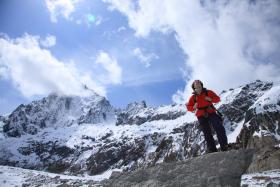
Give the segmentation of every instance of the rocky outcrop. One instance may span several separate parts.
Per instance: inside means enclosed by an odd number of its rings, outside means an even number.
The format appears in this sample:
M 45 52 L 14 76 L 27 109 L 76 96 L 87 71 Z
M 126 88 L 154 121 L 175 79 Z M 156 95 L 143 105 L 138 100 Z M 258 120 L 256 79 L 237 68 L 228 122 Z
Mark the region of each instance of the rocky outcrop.
M 139 169 L 132 172 L 117 173 L 113 174 L 109 180 L 103 181 L 104 187 L 122 187 L 151 186 L 158 187 L 156 186 L 169 187 L 186 186 L 190 187 L 207 186 L 229 186 L 235 187 L 240 186 L 241 175 L 244 174 L 251 162 L 254 152 L 253 150 L 238 150 L 236 151 L 222 152 L 210 154 L 180 162 L 166 163 L 159 164 L 154 167 L 143 169 Z
M 143 158 L 145 153 L 145 147 L 146 145 L 144 140 L 142 139 L 136 139 L 132 142 L 128 144 L 124 142 L 113 142 L 104 146 L 95 154 L 89 157 L 87 161 L 87 169 L 90 173 L 92 175 L 100 174 L 105 171 L 112 167 L 115 168 L 127 165 L 130 163 L 137 162 L 138 158 Z M 138 166 L 134 165 L 129 167 L 132 171 L 134 167 L 134 169 Z
M 66 171 L 71 165 L 71 161 L 72 163 L 71 157 L 75 152 L 75 150 L 68 147 L 64 145 L 59 144 L 58 142 L 51 142 L 53 141 L 46 142 L 30 141 L 30 143 L 27 147 L 23 146 L 19 148 L 18 149 L 17 151 L 24 156 L 23 160 L 19 163 L 12 162 L 7 159 L 1 159 L 0 164 L 1 165 L 9 165 L 26 168 L 33 169 L 43 170 L 44 169 L 48 171 L 56 173 L 60 173 Z M 33 163 L 32 159 L 34 159 Z
M 267 148 L 263 150 L 259 150 L 255 155 L 253 159 L 253 161 L 248 169 L 247 173 L 253 173 L 265 171 L 276 169 L 280 169 L 280 149 L 278 148 L 273 148 L 269 149 Z
M 253 148 L 256 150 L 256 154 L 254 155 L 253 160 L 249 168 L 248 169 L 247 173 L 254 173 L 259 172 L 276 169 L 280 169 L 280 146 L 279 148 L 280 143 L 276 144 L 277 140 L 275 140 L 275 138 L 271 136 L 267 136 L 265 137 L 255 137 L 251 138 L 248 144 L 248 148 Z
M 280 112 L 278 111 L 271 112 L 267 111 L 257 114 L 255 113 L 254 109 L 250 109 L 247 113 L 246 111 L 245 120 L 245 124 L 240 134 L 239 135 L 238 143 L 242 144 L 243 148 L 249 147 L 258 146 L 258 144 L 254 143 L 254 136 L 264 136 L 263 140 L 264 140 L 266 136 L 273 137 L 272 140 L 269 145 L 275 145 L 280 141 L 278 137 L 280 137 Z

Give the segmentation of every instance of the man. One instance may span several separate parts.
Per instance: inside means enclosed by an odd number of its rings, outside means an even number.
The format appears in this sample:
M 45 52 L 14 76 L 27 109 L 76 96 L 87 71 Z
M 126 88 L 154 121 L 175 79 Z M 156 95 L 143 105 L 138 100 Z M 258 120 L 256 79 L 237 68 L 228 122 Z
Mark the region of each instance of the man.
M 203 86 L 203 83 L 199 80 L 195 80 L 192 85 L 192 88 L 194 91 L 193 95 L 190 97 L 189 101 L 186 105 L 188 111 L 195 112 L 204 135 L 205 139 L 207 143 L 207 152 L 209 153 L 213 152 L 217 152 L 217 150 L 214 139 L 212 133 L 211 128 L 211 124 L 212 126 L 216 132 L 217 136 L 221 149 L 221 151 L 227 151 L 227 146 L 228 144 L 224 126 L 223 126 L 221 118 L 216 112 L 216 110 L 214 106 L 213 107 L 213 103 L 217 103 L 220 101 L 220 97 L 217 94 L 210 90 L 206 90 Z

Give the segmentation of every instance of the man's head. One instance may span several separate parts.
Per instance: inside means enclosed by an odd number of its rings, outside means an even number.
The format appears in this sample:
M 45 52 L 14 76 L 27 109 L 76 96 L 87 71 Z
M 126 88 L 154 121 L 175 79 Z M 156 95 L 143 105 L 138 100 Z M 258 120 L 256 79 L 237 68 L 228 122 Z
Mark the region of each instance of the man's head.
M 198 94 L 200 94 L 202 91 L 203 87 L 203 83 L 199 80 L 195 80 L 192 84 L 192 89 Z

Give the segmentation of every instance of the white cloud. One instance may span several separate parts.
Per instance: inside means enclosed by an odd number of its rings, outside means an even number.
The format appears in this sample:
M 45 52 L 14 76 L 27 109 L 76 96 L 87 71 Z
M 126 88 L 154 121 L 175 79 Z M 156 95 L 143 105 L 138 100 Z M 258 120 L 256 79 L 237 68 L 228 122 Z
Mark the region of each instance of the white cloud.
M 31 97 L 35 95 L 45 95 L 51 92 L 55 92 L 70 95 L 85 95 L 89 94 L 86 90 L 85 92 L 83 85 L 86 85 L 102 95 L 106 94 L 105 88 L 92 79 L 89 73 L 85 72 L 79 72 L 74 63 L 65 64 L 54 57 L 48 50 L 40 48 L 39 41 L 41 37 L 28 35 L 27 34 L 22 37 L 14 39 L 8 39 L 0 38 L 0 62 L 1 72 L 5 72 L 4 78 L 10 80 L 17 89 L 26 97 Z
M 102 37 L 106 37 L 107 39 L 111 39 L 112 36 L 120 34 L 122 31 L 126 30 L 126 28 L 122 26 L 122 27 L 117 28 L 119 29 L 113 30 L 105 30 L 102 35 Z
M 183 101 L 184 96 L 184 92 L 180 90 L 176 90 L 178 91 L 174 94 L 173 93 L 172 100 L 174 103 L 184 103 L 184 99 Z
M 120 31 L 126 30 L 126 27 L 122 26 L 118 28 L 117 31 L 118 32 L 122 32 Z
M 119 65 L 117 61 L 117 60 L 112 57 L 108 56 L 110 55 L 104 52 L 102 50 L 98 55 L 96 59 L 95 63 L 102 66 L 106 71 L 106 75 L 102 75 L 101 78 L 105 84 L 121 84 L 122 82 L 122 69 Z
M 41 45 L 47 48 L 50 47 L 51 47 L 55 45 L 56 45 L 56 37 L 52 35 L 48 35 L 45 39 L 41 39 L 40 42 Z
M 160 58 L 155 54 L 153 53 L 148 54 L 144 54 L 142 50 L 139 48 L 135 48 L 133 51 L 133 53 L 140 61 L 142 63 L 146 66 L 144 67 L 150 67 L 151 64 L 150 64 L 152 60 Z
M 82 0 L 45 0 L 46 5 L 50 13 L 51 17 L 51 21 L 56 23 L 57 21 L 57 17 L 59 16 L 63 16 L 65 19 L 72 20 L 71 16 L 70 16 L 75 10 L 75 4 L 79 3 Z
M 67 20 L 72 21 L 79 25 L 83 24 L 88 26 L 89 27 L 93 25 L 97 26 L 101 24 L 103 20 L 102 16 L 98 15 L 95 15 L 91 13 L 84 13 L 88 11 L 88 10 L 81 9 L 81 7 L 86 7 L 90 6 L 85 3 L 83 4 L 84 0 L 45 0 L 46 6 L 48 10 L 50 13 L 51 20 L 53 23 L 57 23 L 60 16 Z
M 102 23 L 103 19 L 101 16 L 97 16 L 95 23 L 96 26 L 100 25 Z
M 163 0 L 140 0 L 136 2 L 129 0 L 102 0 L 110 4 L 110 10 L 116 9 L 128 17 L 129 26 L 134 29 L 137 36 L 148 37 L 152 31 L 156 31 L 166 33 L 170 31 L 174 31 L 178 42 L 184 52 L 188 56 L 186 67 L 190 67 L 192 74 L 188 78 L 184 94 L 180 94 L 175 96 L 183 95 L 185 101 L 191 92 L 190 85 L 193 79 L 201 79 L 208 88 L 218 91 L 231 87 L 237 86 L 256 79 L 267 80 L 280 80 L 280 6 L 279 0 L 246 1 L 235 1 L 221 0 L 215 1 L 205 0 L 201 1 Z

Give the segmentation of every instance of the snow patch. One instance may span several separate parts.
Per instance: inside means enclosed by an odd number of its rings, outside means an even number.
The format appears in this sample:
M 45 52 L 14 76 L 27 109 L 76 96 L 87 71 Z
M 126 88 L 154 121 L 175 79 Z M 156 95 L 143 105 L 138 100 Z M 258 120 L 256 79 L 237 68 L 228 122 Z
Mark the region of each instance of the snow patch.
M 239 135 L 243 126 L 245 120 L 244 118 L 241 122 L 237 123 L 237 127 L 235 128 L 233 132 L 232 132 L 227 135 L 228 139 L 228 143 L 235 143 L 238 135 Z
M 96 184 L 100 181 L 104 179 L 108 179 L 113 171 L 113 170 L 108 171 L 102 174 L 103 175 L 93 176 L 86 176 L 82 177 L 66 175 L 56 174 L 47 172 L 32 170 L 19 168 L 15 167 L 5 166 L 0 166 L 0 186 L 3 187 L 22 186 L 22 184 L 26 183 L 32 186 L 57 186 L 63 184 L 62 180 L 70 182 L 77 181 L 81 181 L 85 184 L 89 181 L 96 181 Z M 37 179 L 37 184 L 34 183 L 35 181 L 34 179 L 39 177 L 40 178 L 39 182 Z M 46 180 L 46 178 L 50 178 L 50 180 Z M 57 178 L 60 180 L 55 180 Z M 33 181 L 34 184 L 32 184 Z
M 239 88 L 234 89 L 221 93 L 220 96 L 221 102 L 217 103 L 215 106 L 218 108 L 219 107 L 223 104 L 229 104 L 233 102 L 237 95 L 241 92 L 242 88 L 243 87 L 239 87 Z
M 280 169 L 276 169 L 278 170 L 271 170 L 257 173 L 249 174 L 242 175 L 241 180 L 241 186 L 255 187 L 272 186 L 276 186 L 280 185 Z M 273 185 L 274 184 L 276 185 Z

